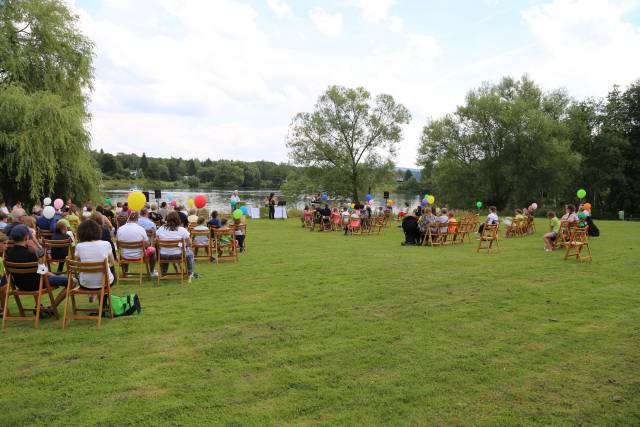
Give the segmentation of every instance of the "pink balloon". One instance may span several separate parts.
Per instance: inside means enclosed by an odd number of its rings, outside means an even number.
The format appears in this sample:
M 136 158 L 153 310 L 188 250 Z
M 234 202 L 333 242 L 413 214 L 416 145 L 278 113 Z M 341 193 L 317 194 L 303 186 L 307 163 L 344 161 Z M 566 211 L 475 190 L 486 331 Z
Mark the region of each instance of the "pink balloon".
M 537 203 L 532 203 L 531 208 L 532 206 L 533 210 L 536 210 L 538 206 Z
M 177 201 L 174 199 L 175 200 L 171 200 L 170 204 L 175 207 L 177 205 Z
M 63 200 L 58 198 L 53 203 L 54 208 L 57 209 L 61 209 L 64 205 L 64 204 Z

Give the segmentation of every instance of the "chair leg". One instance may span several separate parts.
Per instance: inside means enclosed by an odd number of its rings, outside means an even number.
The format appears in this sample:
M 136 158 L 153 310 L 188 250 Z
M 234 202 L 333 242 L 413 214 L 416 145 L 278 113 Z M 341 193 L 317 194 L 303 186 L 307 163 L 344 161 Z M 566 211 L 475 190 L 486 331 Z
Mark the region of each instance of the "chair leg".
M 51 303 L 51 307 L 55 318 L 57 321 L 59 318 L 59 313 L 56 305 L 55 304 L 55 298 L 54 298 L 52 290 L 50 286 L 47 286 L 47 291 Z
M 6 321 L 9 314 L 8 302 L 10 290 L 9 285 L 7 285 L 7 289 L 5 291 L 5 296 L 3 304 L 3 313 L 2 326 L 2 330 L 4 330 L 6 326 Z
M 65 300 L 64 310 L 62 322 L 62 329 L 64 330 L 66 326 L 69 301 L 69 299 L 73 296 L 71 295 L 72 291 L 67 286 L 67 294 Z
M 101 324 L 102 314 L 103 310 L 104 296 L 104 288 L 103 286 L 100 292 L 99 303 L 98 312 L 97 323 L 97 327 L 100 328 Z
M 41 303 L 42 289 L 40 286 L 36 299 L 36 303 L 35 324 L 35 329 L 39 328 L 40 317 L 41 307 Z

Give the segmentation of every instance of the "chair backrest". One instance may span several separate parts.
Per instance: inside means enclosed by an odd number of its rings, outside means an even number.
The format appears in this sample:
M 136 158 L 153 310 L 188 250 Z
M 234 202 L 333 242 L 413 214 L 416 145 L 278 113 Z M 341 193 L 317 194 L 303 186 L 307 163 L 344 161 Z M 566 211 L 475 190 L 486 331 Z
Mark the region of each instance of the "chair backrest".
M 498 224 L 485 224 L 482 231 L 482 237 L 496 238 L 497 236 L 498 228 Z
M 140 241 L 130 242 L 118 241 L 117 244 L 119 253 L 122 249 L 131 249 L 144 250 L 144 242 L 145 241 L 141 240 Z
M 247 227 L 246 224 L 237 224 L 239 225 L 234 225 L 233 228 L 234 231 L 239 230 L 243 233 L 242 234 L 246 236 Z
M 230 236 L 232 241 L 235 241 L 235 233 L 233 229 L 215 229 L 214 232 L 214 236 L 216 241 L 220 241 L 222 237 L 226 236 Z
M 43 240 L 43 245 L 45 249 L 52 248 L 67 248 L 71 246 L 71 240 L 69 237 L 68 239 L 62 240 L 49 240 L 47 239 Z
M 190 230 L 190 236 L 193 244 L 196 246 L 200 245 L 201 246 L 205 246 L 208 244 L 204 243 L 198 244 L 197 241 L 196 237 L 204 237 L 208 240 L 210 236 L 210 231 L 208 230 Z
M 69 273 L 71 274 L 84 273 L 104 273 L 106 278 L 108 277 L 109 267 L 107 257 L 103 261 L 91 262 L 84 262 L 68 258 L 66 260 Z
M 156 239 L 156 244 L 159 253 L 161 249 L 172 249 L 179 248 L 184 255 L 185 249 L 186 244 L 185 239 L 178 239 L 166 240 Z
M 42 229 L 38 229 L 38 235 L 42 240 L 49 239 L 52 235 L 53 234 L 50 230 Z
M 38 267 L 38 261 L 23 263 L 18 263 L 6 261 L 4 263 L 5 270 L 7 274 L 30 274 L 37 273 Z

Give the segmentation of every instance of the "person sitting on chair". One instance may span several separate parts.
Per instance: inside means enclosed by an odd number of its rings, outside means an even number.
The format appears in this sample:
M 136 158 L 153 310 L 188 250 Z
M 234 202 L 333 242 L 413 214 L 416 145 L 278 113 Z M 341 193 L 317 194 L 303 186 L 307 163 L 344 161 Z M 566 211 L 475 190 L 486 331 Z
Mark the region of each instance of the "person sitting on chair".
M 497 214 L 496 213 L 496 207 L 494 206 L 490 206 L 489 209 L 489 213 L 487 216 L 486 220 L 481 224 L 477 233 L 477 234 L 481 235 L 486 224 L 487 225 L 491 225 L 498 224 L 499 222 L 499 218 Z
M 159 240 L 180 240 L 184 239 L 185 244 L 189 245 L 190 237 L 188 230 L 181 226 L 181 222 L 180 215 L 175 210 L 168 213 L 165 224 L 158 229 L 156 235 Z M 194 271 L 195 264 L 194 259 L 194 255 L 190 247 L 186 247 L 185 250 L 187 265 L 187 271 L 189 278 L 189 282 L 193 278 L 199 277 Z M 181 255 L 180 248 L 162 248 L 159 255 L 161 259 L 179 259 Z M 162 264 L 161 268 L 163 275 L 168 270 L 168 264 Z
M 547 215 L 549 219 L 549 232 L 543 236 L 543 240 L 545 243 L 545 251 L 550 252 L 555 250 L 555 242 L 561 226 L 560 221 L 556 216 L 555 212 L 549 211 Z
M 138 212 L 131 211 L 127 222 L 117 230 L 117 242 L 130 243 L 143 241 L 144 250 L 142 254 L 139 249 L 135 249 L 121 248 L 121 256 L 125 259 L 132 260 L 136 260 L 142 257 L 149 263 L 149 267 L 152 277 L 156 276 L 155 270 L 156 256 L 154 247 L 149 246 L 150 242 L 146 231 L 144 227 L 140 225 Z M 123 263 L 122 267 L 125 272 L 127 272 L 128 265 Z M 152 222 L 146 218 L 148 222 Z
M 11 231 L 10 237 L 14 243 L 13 247 L 6 250 L 5 259 L 7 262 L 18 263 L 30 263 L 39 261 L 37 256 L 28 248 L 28 242 L 31 233 L 25 225 L 20 224 L 14 227 Z M 13 277 L 13 284 L 20 290 L 29 292 L 38 290 L 40 277 L 37 273 L 29 273 L 27 274 L 15 274 Z M 48 280 L 50 287 L 66 287 L 67 283 L 67 277 L 62 275 L 58 276 L 46 271 L 44 280 Z M 64 290 L 53 300 L 56 307 L 64 298 L 66 293 Z
M 575 212 L 575 206 L 572 204 L 568 204 L 565 208 L 565 215 L 562 216 L 561 221 L 566 221 L 570 223 L 571 224 L 578 222 L 578 218 Z
M 76 246 L 75 253 L 75 258 L 82 262 L 102 262 L 107 259 L 109 265 L 108 280 L 112 286 L 114 282 L 113 266 L 115 262 L 110 242 L 102 240 L 103 228 L 95 219 L 88 219 L 81 222 L 78 227 L 77 234 L 79 242 Z M 79 279 L 81 288 L 92 290 L 103 288 L 103 273 L 80 273 Z M 89 299 L 90 303 L 95 301 L 95 295 L 90 295 Z

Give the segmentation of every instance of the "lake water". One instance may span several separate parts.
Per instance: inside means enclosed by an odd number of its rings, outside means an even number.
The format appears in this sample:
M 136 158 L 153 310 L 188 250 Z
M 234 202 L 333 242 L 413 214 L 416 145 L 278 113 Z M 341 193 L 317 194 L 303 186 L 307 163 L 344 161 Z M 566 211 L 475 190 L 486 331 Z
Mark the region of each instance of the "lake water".
M 193 198 L 197 195 L 202 194 L 207 198 L 207 209 L 212 210 L 225 211 L 230 210 L 230 206 L 229 201 L 232 191 L 224 190 L 197 190 L 176 189 L 172 190 L 163 190 L 160 202 L 164 201 L 168 201 L 167 194 L 172 193 L 175 199 L 186 206 L 186 203 L 189 198 Z M 248 206 L 259 207 L 265 206 L 265 201 L 271 192 L 275 193 L 279 200 L 286 200 L 279 190 L 239 190 L 239 194 L 242 201 L 245 201 Z M 417 195 L 397 194 L 392 193 L 390 198 L 394 200 L 394 207 L 403 206 L 405 202 L 409 202 L 412 207 L 418 206 L 419 198 Z M 126 202 L 128 194 L 130 190 L 109 190 L 104 191 L 114 204 L 118 202 Z M 310 203 L 311 197 L 306 197 L 302 200 L 294 202 L 287 200 L 287 206 L 302 209 L 306 203 Z M 383 193 L 373 193 L 374 200 L 379 201 L 378 205 L 382 205 L 383 199 Z M 153 191 L 150 191 L 151 202 L 155 201 Z

